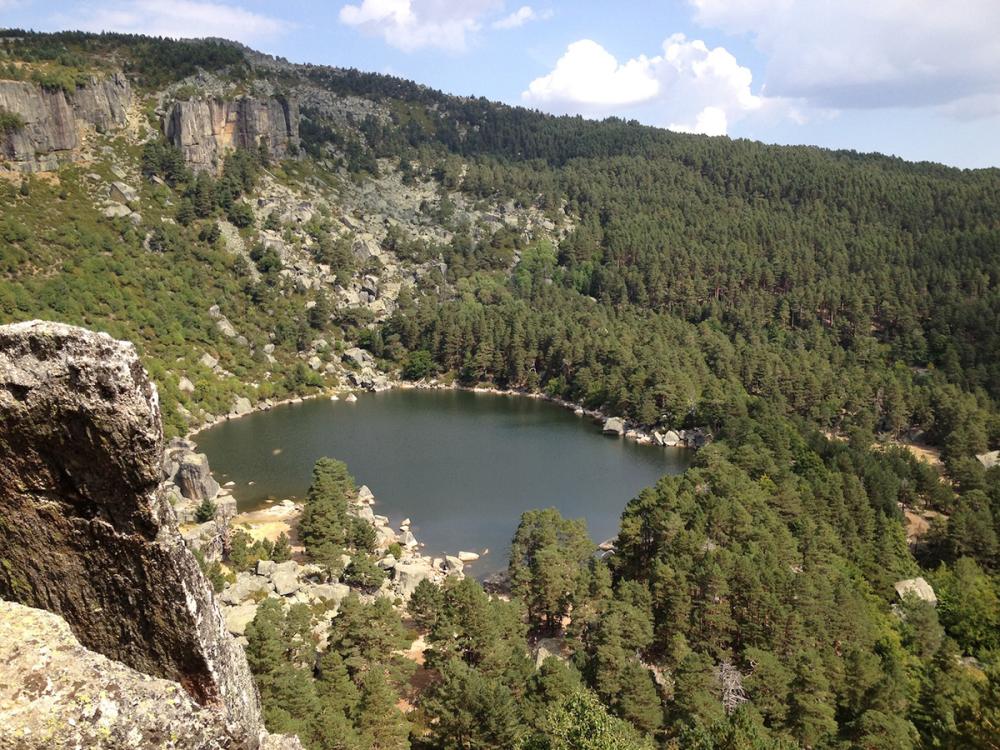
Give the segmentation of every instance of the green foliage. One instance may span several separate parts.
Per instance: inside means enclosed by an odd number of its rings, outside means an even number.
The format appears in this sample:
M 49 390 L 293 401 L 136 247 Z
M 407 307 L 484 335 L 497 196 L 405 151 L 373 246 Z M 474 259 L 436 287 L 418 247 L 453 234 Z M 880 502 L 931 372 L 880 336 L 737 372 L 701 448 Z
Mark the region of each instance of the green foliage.
M 431 353 L 425 350 L 419 350 L 409 354 L 403 367 L 402 374 L 405 379 L 414 381 L 423 379 L 432 375 L 436 369 Z
M 352 586 L 368 592 L 374 592 L 385 579 L 385 573 L 369 555 L 362 553 L 354 555 L 344 571 L 344 580 Z
M 196 521 L 199 523 L 204 523 L 215 519 L 217 508 L 214 502 L 212 502 L 210 498 L 205 497 L 196 509 L 195 514 Z
M 432 721 L 432 739 L 434 746 L 447 750 L 462 750 L 466 748 L 480 748 L 484 750 L 507 750 L 518 747 L 524 734 L 516 703 L 509 689 L 499 679 L 472 668 L 457 658 L 442 665 L 440 682 L 433 687 L 424 701 L 424 709 Z
M 231 567 L 237 571 L 253 571 L 260 560 L 273 560 L 273 544 L 266 540 L 254 540 L 245 530 L 237 529 L 231 535 L 229 543 L 228 560 Z
M 0 108 L 0 137 L 11 135 L 18 132 L 23 129 L 26 124 L 22 116 L 15 112 L 11 112 L 4 109 Z
M 262 244 L 250 207 L 266 153 L 258 149 L 230 154 L 220 176 L 189 174 L 179 149 L 153 140 L 138 155 L 143 181 L 143 226 L 100 216 L 79 167 L 61 169 L 58 188 L 36 178 L 0 187 L 0 323 L 38 317 L 94 327 L 135 342 L 161 393 L 166 432 L 184 433 L 189 417 L 227 413 L 235 396 L 278 398 L 329 384 L 300 360 L 318 330 L 359 343 L 415 380 L 433 376 L 539 391 L 662 429 L 705 427 L 715 439 L 683 477 L 667 477 L 628 503 L 613 557 L 595 561 L 584 528 L 545 511 L 526 514 L 512 545 L 513 602 L 492 599 L 472 580 L 420 584 L 409 605 L 413 622 L 426 633 L 429 691 L 415 696 L 405 684 L 413 666 L 399 654 L 410 640 L 390 602 L 347 597 L 333 621 L 329 648 L 319 652 L 312 631 L 320 612 L 265 601 L 248 629 L 248 657 L 260 685 L 269 729 L 300 734 L 307 748 L 406 747 L 408 728 L 393 699 L 404 694 L 417 705 L 415 738 L 429 747 L 646 747 L 649 736 L 665 747 L 992 747 L 1000 721 L 997 659 L 1000 469 L 986 470 L 974 455 L 1000 445 L 1000 262 L 996 170 L 960 171 L 882 157 L 674 134 L 614 119 L 555 118 L 478 99 L 454 98 L 393 77 L 311 67 L 301 77 L 338 95 L 374 98 L 391 115 L 341 124 L 307 109 L 300 129 L 314 187 L 335 184 L 343 166 L 358 184 L 394 164 L 407 184 L 434 182 L 416 221 L 438 223 L 452 234 L 442 247 L 393 225 L 382 248 L 426 270 L 386 323 L 377 326 L 367 309 L 333 309 L 324 295 L 298 291 L 282 279 L 280 255 Z M 149 91 L 204 68 L 241 88 L 249 76 L 242 49 L 222 43 L 74 33 L 51 35 L 4 32 L 6 56 L 27 62 L 12 73 L 70 93 L 91 74 L 121 63 L 139 90 Z M 355 490 L 345 466 L 317 463 L 301 529 L 308 556 L 337 576 L 348 553 L 348 580 L 370 591 L 380 584 L 372 528 L 347 513 Z M 332 216 L 319 215 L 304 226 L 315 262 L 329 264 L 343 284 L 357 271 L 352 238 Z M 506 220 L 465 223 L 459 205 L 528 209 L 553 222 L 556 245 Z M 235 533 L 228 560 L 236 571 L 289 555 L 287 539 L 272 545 Z M 899 506 L 944 513 L 911 555 L 900 521 Z M 947 481 L 890 443 L 917 435 L 941 449 Z M 912 599 L 895 604 L 894 582 L 922 572 L 940 597 L 937 610 Z M 261 278 L 220 246 L 222 215 L 239 226 Z M 569 665 L 552 658 L 535 670 L 527 637 L 558 634 Z M 206 311 L 221 304 L 251 346 L 226 339 Z M 207 351 L 234 377 L 220 377 L 198 363 Z M 176 389 L 180 371 L 197 381 L 193 395 Z M 224 580 L 217 564 L 204 567 L 217 588 Z M 276 85 L 297 85 L 296 73 L 282 72 Z M 0 114 L 0 134 L 21 127 Z M 275 362 L 260 355 L 273 342 Z
M 244 228 L 252 226 L 254 221 L 253 211 L 248 204 L 242 201 L 235 201 L 228 207 L 227 216 L 230 222 L 239 228 Z
M 948 633 L 952 635 L 966 653 L 977 653 L 982 650 L 992 650 L 1000 648 L 1000 598 L 995 580 L 990 578 L 971 558 L 960 558 L 952 567 L 942 564 L 931 579 L 939 599 L 938 614 Z
M 629 723 L 611 716 L 593 693 L 581 689 L 567 698 L 551 705 L 543 721 L 541 738 L 527 746 L 539 750 L 651 750 L 654 746 L 650 740 L 637 732 Z
M 345 572 L 351 582 L 368 590 L 376 589 L 384 578 L 383 571 L 365 554 L 374 550 L 376 538 L 374 529 L 370 523 L 350 514 L 347 506 L 356 499 L 357 488 L 344 463 L 333 459 L 325 458 L 318 460 L 313 469 L 312 482 L 308 491 L 299 530 L 307 554 L 313 561 L 326 565 L 330 571 L 339 571 L 342 565 L 339 558 L 347 548 L 357 550 Z
M 576 601 L 582 589 L 588 582 L 588 562 L 596 550 L 583 520 L 565 520 L 555 508 L 538 511 L 528 511 L 523 513 L 512 543 L 508 569 L 512 585 L 512 592 L 521 598 L 527 605 L 529 620 L 533 627 L 557 631 Z

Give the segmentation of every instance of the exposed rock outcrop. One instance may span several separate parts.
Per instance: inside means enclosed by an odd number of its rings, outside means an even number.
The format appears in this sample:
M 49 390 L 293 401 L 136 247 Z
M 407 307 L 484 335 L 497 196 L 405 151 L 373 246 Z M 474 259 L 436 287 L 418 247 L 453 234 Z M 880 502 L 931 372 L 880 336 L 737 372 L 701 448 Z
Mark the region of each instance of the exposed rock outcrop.
M 202 750 L 221 750 L 234 747 L 221 713 L 202 707 L 175 682 L 151 677 L 82 646 L 65 621 L 53 613 L 0 600 L 0 747 L 24 750 L 50 750 L 54 748 L 81 748 L 116 750 L 123 748 L 188 748 Z M 265 737 L 261 748 L 301 750 L 297 739 Z
M 604 421 L 602 431 L 606 434 L 621 436 L 625 435 L 625 424 L 623 419 L 616 417 L 610 417 Z
M 263 145 L 272 159 L 282 159 L 297 152 L 299 145 L 299 113 L 297 100 L 291 99 L 241 97 L 234 100 L 217 99 L 180 101 L 174 103 L 166 118 L 165 133 L 168 140 L 181 149 L 188 164 L 199 170 L 217 170 L 225 153 L 237 147 L 256 149 Z
M 30 172 L 53 170 L 62 162 L 73 160 L 79 156 L 81 126 L 88 126 L 99 132 L 108 132 L 124 126 L 132 94 L 128 79 L 120 73 L 104 78 L 92 78 L 89 83 L 67 96 L 64 91 L 47 89 L 33 83 L 17 81 L 0 81 L 0 109 L 19 115 L 24 122 L 24 127 L 0 137 L 0 154 L 11 167 L 19 171 Z
M 158 397 L 131 344 L 63 324 L 34 321 L 0 327 L 0 544 L 0 597 L 61 614 L 83 646 L 146 674 L 179 683 L 197 703 L 219 714 L 231 747 L 256 747 L 261 731 L 259 699 L 242 651 L 228 633 L 204 576 L 177 531 L 176 520 L 161 482 L 163 446 Z

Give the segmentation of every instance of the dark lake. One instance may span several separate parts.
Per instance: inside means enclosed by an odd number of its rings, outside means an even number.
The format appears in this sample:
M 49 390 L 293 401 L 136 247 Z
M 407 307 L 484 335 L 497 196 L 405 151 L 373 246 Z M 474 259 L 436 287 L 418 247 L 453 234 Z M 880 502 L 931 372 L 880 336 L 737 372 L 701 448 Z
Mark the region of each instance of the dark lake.
M 359 484 L 368 484 L 377 499 L 375 512 L 389 517 L 394 529 L 407 516 L 426 554 L 491 551 L 471 569 L 479 576 L 505 566 L 511 538 L 523 510 L 556 506 L 566 517 L 585 518 L 593 538 L 598 542 L 616 535 L 622 507 L 642 488 L 654 484 L 662 475 L 682 473 L 692 460 L 686 449 L 646 446 L 602 435 L 599 425 L 551 403 L 529 398 L 446 390 L 393 390 L 376 394 L 360 394 L 356 403 L 315 399 L 276 408 L 217 425 L 195 437 L 200 450 L 207 452 L 214 475 L 220 482 L 235 481 L 233 491 L 241 510 L 253 509 L 273 499 L 302 498 L 307 489 L 315 460 L 326 455 L 345 461 Z

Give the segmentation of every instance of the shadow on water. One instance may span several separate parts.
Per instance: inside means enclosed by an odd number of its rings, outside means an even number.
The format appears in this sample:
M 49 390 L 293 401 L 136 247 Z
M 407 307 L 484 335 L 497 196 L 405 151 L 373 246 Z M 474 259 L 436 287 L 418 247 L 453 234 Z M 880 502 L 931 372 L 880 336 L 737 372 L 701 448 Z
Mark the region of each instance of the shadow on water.
M 343 459 L 360 484 L 367 484 L 377 497 L 376 513 L 387 515 L 395 527 L 406 517 L 412 518 L 412 529 L 428 554 L 489 549 L 491 553 L 475 566 L 477 576 L 504 567 L 511 537 L 524 510 L 554 506 L 568 517 L 586 519 L 592 536 L 599 541 L 615 535 L 623 506 L 642 488 L 654 484 L 662 475 L 682 473 L 692 460 L 690 451 L 642 445 L 601 435 L 599 426 L 551 403 L 529 398 L 444 390 L 395 390 L 377 394 L 361 394 L 356 403 L 315 398 L 220 424 L 196 436 L 199 449 L 207 453 L 214 473 L 219 482 L 235 481 L 233 491 L 241 510 L 253 509 L 273 499 L 302 498 L 307 490 L 312 466 L 322 455 Z

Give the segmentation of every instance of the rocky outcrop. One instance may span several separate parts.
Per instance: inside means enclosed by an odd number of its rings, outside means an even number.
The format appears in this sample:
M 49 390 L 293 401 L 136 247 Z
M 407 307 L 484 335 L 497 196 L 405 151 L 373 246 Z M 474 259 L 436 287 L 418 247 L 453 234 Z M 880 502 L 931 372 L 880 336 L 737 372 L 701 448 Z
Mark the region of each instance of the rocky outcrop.
M 122 748 L 188 748 L 202 750 L 221 750 L 234 747 L 221 713 L 202 707 L 175 682 L 154 678 L 84 647 L 63 619 L 52 613 L 0 600 L 0 747 L 24 750 L 50 750 L 54 748 L 83 748 L 114 750 Z M 264 738 L 261 748 L 300 750 L 300 744 L 292 738 Z
M 94 78 L 86 85 L 67 96 L 63 89 L 50 90 L 33 83 L 17 81 L 0 81 L 0 109 L 20 116 L 24 123 L 23 127 L 0 138 L 0 154 L 10 167 L 23 172 L 53 171 L 61 163 L 79 158 L 81 127 L 88 126 L 99 132 L 108 132 L 126 125 L 126 113 L 131 101 L 131 87 L 123 74 L 115 74 L 103 79 Z
M 977 455 L 976 457 L 981 464 L 987 469 L 990 469 L 996 466 L 1000 465 L 1000 450 L 995 450 L 987 453 Z
M 242 97 L 234 100 L 216 99 L 181 101 L 175 102 L 167 115 L 164 128 L 167 139 L 181 149 L 188 164 L 198 170 L 217 170 L 225 153 L 239 147 L 250 149 L 266 147 L 271 158 L 282 159 L 297 152 L 299 145 L 299 113 L 297 100 L 291 99 Z
M 603 433 L 612 435 L 623 436 L 625 433 L 625 424 L 623 419 L 616 417 L 611 417 L 604 421 L 602 429 Z
M 0 544 L 0 597 L 61 615 L 84 647 L 150 676 L 179 683 L 195 702 L 217 714 L 228 735 L 228 747 L 256 747 L 261 731 L 259 699 L 243 653 L 227 631 L 208 584 L 177 531 L 175 517 L 161 485 L 163 446 L 158 397 L 131 344 L 73 326 L 36 321 L 0 327 Z

